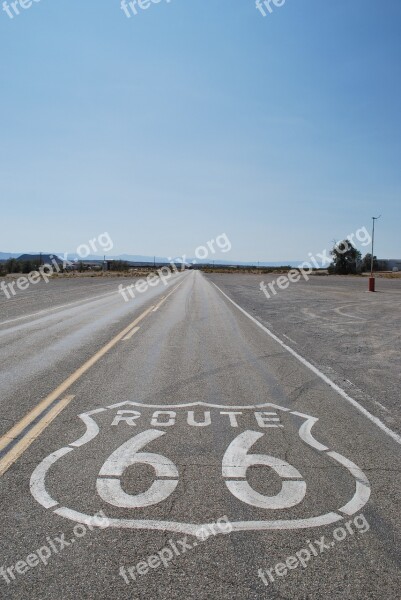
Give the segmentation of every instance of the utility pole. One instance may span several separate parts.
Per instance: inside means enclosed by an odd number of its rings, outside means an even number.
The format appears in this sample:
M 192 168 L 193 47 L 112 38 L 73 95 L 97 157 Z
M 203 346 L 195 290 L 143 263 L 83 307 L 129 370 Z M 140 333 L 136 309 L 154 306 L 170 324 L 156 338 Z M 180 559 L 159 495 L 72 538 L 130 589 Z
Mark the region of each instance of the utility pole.
M 369 279 L 369 291 L 371 292 L 375 292 L 375 278 L 373 274 L 374 258 L 374 245 L 375 225 L 375 221 L 381 218 L 380 214 L 379 217 L 372 217 L 372 239 L 371 260 L 371 271 Z

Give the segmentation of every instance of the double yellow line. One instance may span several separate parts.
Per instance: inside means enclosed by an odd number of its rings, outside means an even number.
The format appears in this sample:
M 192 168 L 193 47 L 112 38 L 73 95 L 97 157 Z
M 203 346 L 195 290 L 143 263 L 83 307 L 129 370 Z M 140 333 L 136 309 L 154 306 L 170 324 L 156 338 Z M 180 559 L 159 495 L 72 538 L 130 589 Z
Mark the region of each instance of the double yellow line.
M 4 456 L 0 460 L 0 478 L 9 468 L 25 451 L 42 432 L 58 415 L 71 401 L 75 396 L 69 395 L 58 401 L 50 410 L 40 410 L 41 403 L 29 413 L 15 426 L 6 434 L 0 440 L 0 456 Z
M 147 309 L 123 330 L 80 367 L 43 400 L 20 421 L 0 438 L 0 478 L 9 468 L 27 449 L 43 431 L 73 399 L 75 395 L 69 395 L 62 397 L 71 386 L 121 340 L 128 339 L 138 330 L 137 325 L 151 312 L 161 306 L 164 302 L 179 286 L 182 282 L 155 306 L 153 305 Z

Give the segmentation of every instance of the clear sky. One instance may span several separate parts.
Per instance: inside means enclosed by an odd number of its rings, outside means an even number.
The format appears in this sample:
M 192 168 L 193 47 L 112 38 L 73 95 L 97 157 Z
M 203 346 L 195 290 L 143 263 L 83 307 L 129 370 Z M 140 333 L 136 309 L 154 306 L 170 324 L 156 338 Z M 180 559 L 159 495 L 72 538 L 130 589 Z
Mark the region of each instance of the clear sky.
M 316 253 L 364 225 L 370 228 L 372 215 L 384 214 L 377 226 L 377 255 L 401 259 L 401 4 L 400 0 L 288 0 L 264 18 L 251 0 L 163 0 L 127 19 L 118 0 L 41 0 L 12 18 L 0 10 L 1 78 L 0 109 L 0 251 L 71 251 L 107 230 L 114 242 L 113 254 L 194 255 L 194 249 L 225 232 L 233 245 L 225 259 L 273 261 L 307 258 L 308 252 Z

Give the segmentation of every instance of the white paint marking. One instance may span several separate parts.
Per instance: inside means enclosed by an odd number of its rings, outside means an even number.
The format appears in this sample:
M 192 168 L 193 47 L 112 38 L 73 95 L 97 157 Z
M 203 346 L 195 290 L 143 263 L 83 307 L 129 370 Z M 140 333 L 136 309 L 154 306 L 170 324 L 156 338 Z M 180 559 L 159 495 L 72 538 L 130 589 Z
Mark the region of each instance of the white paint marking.
M 141 508 L 157 504 L 163 501 L 171 495 L 177 487 L 179 474 L 177 468 L 172 461 L 165 457 L 157 454 L 139 451 L 149 443 L 165 435 L 164 431 L 148 430 L 138 434 L 123 444 L 111 454 L 100 470 L 96 485 L 100 497 L 111 505 L 123 508 Z M 133 495 L 125 493 L 121 485 L 121 478 L 125 470 L 135 464 L 145 464 L 153 467 L 156 477 L 168 477 L 173 479 L 154 481 L 146 492 Z
M 247 409 L 256 409 L 268 407 L 286 412 L 290 412 L 291 409 L 270 403 L 266 403 L 253 405 L 231 406 L 214 404 L 201 401 L 181 404 L 166 405 L 166 404 L 161 405 L 145 404 L 133 401 L 125 401 L 117 404 L 107 406 L 107 409 L 111 409 L 120 408 L 126 406 L 132 406 L 148 408 L 157 408 L 161 409 L 170 408 L 183 408 L 200 406 L 205 407 L 228 409 L 227 408 L 235 410 L 240 409 L 244 410 Z M 308 419 L 310 415 L 303 415 Z
M 285 461 L 271 456 L 258 454 L 250 455 L 248 453 L 251 448 L 258 440 L 262 438 L 265 434 L 248 430 L 239 435 L 231 442 L 226 451 L 223 459 L 222 468 L 223 477 L 238 478 L 246 477 L 246 472 L 249 467 L 257 465 L 263 465 L 272 468 L 282 478 L 296 479 L 302 477 L 299 471 Z
M 281 478 L 294 479 L 302 479 L 301 475 L 297 469 L 285 461 L 268 455 L 248 454 L 251 448 L 264 434 L 248 430 L 238 436 L 232 441 L 224 455 L 222 463 L 222 475 L 226 478 L 245 478 L 249 467 L 262 465 L 272 468 Z M 226 480 L 226 486 L 233 495 L 241 501 L 249 505 L 265 509 L 276 510 L 288 508 L 298 505 L 304 499 L 306 492 L 306 483 L 302 481 L 283 481 L 281 491 L 274 496 L 262 495 L 251 487 L 247 481 L 234 481 Z
M 188 413 L 187 422 L 189 426 L 202 427 L 208 426 L 211 425 L 211 415 L 210 411 L 204 411 L 204 415 L 203 420 L 202 422 L 197 422 L 195 419 L 195 415 L 194 411 L 188 411 Z
M 73 450 L 73 448 L 65 447 L 53 453 L 44 459 L 35 469 L 31 476 L 30 483 L 30 490 L 34 498 L 42 505 L 46 508 L 52 508 L 60 504 L 51 497 L 46 490 L 45 479 L 48 471 L 52 465 L 60 459 L 60 458 Z
M 339 509 L 339 511 L 345 514 L 350 515 L 354 514 L 360 510 L 368 501 L 370 497 L 371 491 L 370 483 L 368 479 L 361 469 L 354 463 L 348 459 L 334 451 L 331 451 L 326 454 L 347 468 L 356 480 L 356 491 L 353 498 L 346 505 Z
M 99 527 L 108 527 L 122 529 L 167 531 L 196 536 L 200 529 L 214 525 L 216 523 L 194 524 L 188 524 L 184 523 L 153 520 L 108 519 L 104 519 L 104 525 L 99 523 L 100 519 L 63 507 L 53 511 L 58 515 L 73 521 L 84 524 L 89 524 Z M 263 521 L 244 521 L 236 522 L 230 521 L 234 531 L 257 531 L 292 529 L 303 529 L 328 525 L 343 520 L 343 517 L 336 513 L 332 512 L 316 517 L 303 519 L 289 520 Z
M 167 521 L 119 519 L 103 520 L 100 524 L 98 518 L 87 515 L 63 507 L 53 511 L 61 516 L 83 524 L 91 523 L 99 528 L 108 527 L 127 529 L 154 529 L 162 531 L 170 531 L 196 535 L 200 527 L 207 527 L 213 524 L 200 525 Z M 261 521 L 249 521 L 231 522 L 235 531 L 244 531 L 313 528 L 343 520 L 341 515 L 332 512 L 315 517 L 291 520 Z M 141 497 L 149 505 L 153 502 L 155 495 L 164 495 L 168 492 L 172 493 L 178 484 L 178 471 L 173 463 L 163 456 L 141 452 L 136 435 L 136 457 L 132 463 L 144 463 L 153 466 L 158 477 L 177 477 L 176 481 L 168 478 L 154 483 L 158 484 L 168 483 L 172 490 L 157 489 L 153 486 Z M 339 454 L 332 452 L 331 458 L 347 468 L 356 479 L 356 491 L 353 498 L 338 511 L 350 515 L 361 509 L 369 499 L 370 485 L 366 476 L 355 464 Z M 124 507 L 132 507 L 132 499 L 138 500 L 138 496 L 131 496 L 122 491 L 119 472 L 124 473 L 124 465 L 111 461 L 109 465 L 114 472 L 100 473 L 101 478 L 97 480 L 107 501 L 117 502 L 117 507 L 122 500 Z M 59 504 L 46 492 L 44 483 L 49 467 L 74 448 L 63 448 L 45 459 L 37 468 L 32 476 L 32 494 L 38 502 L 47 508 L 53 508 Z M 245 469 L 244 480 L 246 475 L 246 469 L 254 464 L 264 464 L 267 456 L 247 454 L 241 433 L 239 437 L 242 455 L 236 464 L 230 464 L 231 459 L 221 466 L 225 469 L 232 467 Z M 270 461 L 268 466 L 288 477 L 302 477 L 294 467 L 277 458 L 267 457 Z M 231 491 L 238 494 L 241 501 L 263 502 L 274 503 L 277 497 L 255 496 L 255 490 L 234 489 L 235 485 Z M 305 495 L 307 485 L 302 481 L 283 481 L 283 487 L 288 483 L 300 484 L 294 489 L 286 489 L 282 500 L 288 502 L 289 498 L 295 499 Z M 98 434 L 90 425 L 90 419 L 83 419 L 87 427 L 88 441 Z M 315 447 L 315 443 L 320 444 L 313 437 L 310 431 L 304 435 L 304 442 Z M 310 421 L 316 421 L 315 417 L 292 411 L 291 414 L 302 417 Z M 196 401 L 187 406 L 221 406 Z M 269 403 L 244 408 L 255 408 L 268 407 L 281 408 Z M 106 411 L 102 408 L 85 413 L 81 417 Z M 120 405 L 150 406 L 129 401 Z M 124 461 L 133 459 L 130 451 L 127 456 L 121 456 Z M 255 436 L 264 435 L 257 432 L 247 432 Z M 149 430 L 148 435 L 155 436 L 154 430 Z M 158 431 L 158 438 L 166 433 Z M 236 473 L 236 477 L 240 477 L 242 472 Z M 236 482 L 226 481 L 233 484 L 246 482 Z M 284 411 L 290 411 L 285 407 L 280 409 Z M 111 460 L 110 456 L 105 465 Z M 147 441 L 143 438 L 142 443 Z
M 383 405 L 379 402 L 375 400 L 374 401 L 376 405 L 377 405 L 383 410 L 388 413 L 390 413 L 390 411 Z
M 87 429 L 85 433 L 82 437 L 70 444 L 70 446 L 76 448 L 84 445 L 89 442 L 96 437 L 99 433 L 99 428 L 96 422 L 87 414 L 82 414 L 78 416 L 84 423 L 86 425 Z
M 306 483 L 303 481 L 282 481 L 282 488 L 278 494 L 272 497 L 263 495 L 251 488 L 247 481 L 240 481 L 226 480 L 226 486 L 232 495 L 248 505 L 264 509 L 273 510 L 282 510 L 286 508 L 290 508 L 299 504 L 303 501 L 306 493 Z
M 366 319 L 344 312 L 342 310 L 348 306 L 353 306 L 348 304 L 346 305 L 342 306 L 335 309 L 334 310 L 337 314 L 353 319 L 355 319 L 366 322 Z
M 308 420 L 304 422 L 301 426 L 299 430 L 299 435 L 303 441 L 312 447 L 320 451 L 327 451 L 328 447 L 325 446 L 316 440 L 313 436 L 311 432 L 312 428 L 318 420 L 317 418 L 308 418 Z M 305 417 L 306 416 L 301 414 L 302 413 L 292 412 L 293 415 Z
M 270 521 L 238 522 L 232 523 L 233 531 L 262 530 L 274 530 L 301 529 L 325 526 L 339 521 L 343 519 L 343 517 L 333 512 L 320 516 L 303 519 Z
M 54 513 L 62 517 L 78 523 L 89 524 L 94 527 L 104 527 L 140 530 L 148 530 L 167 531 L 196 536 L 202 525 L 187 524 L 170 521 L 163 522 L 156 520 L 139 520 L 121 519 L 105 518 L 103 526 L 96 517 L 81 513 L 65 507 L 54 510 Z M 204 526 L 210 525 L 206 523 Z
M 360 482 L 356 480 L 356 491 L 354 496 L 348 503 L 338 510 L 343 513 L 349 516 L 353 515 L 361 510 L 365 506 L 369 499 L 371 494 L 371 488 Z
M 258 321 L 251 315 L 235 302 L 214 283 L 213 284 L 229 302 L 230 302 L 241 312 L 280 345 L 291 354 L 300 362 L 326 383 L 348 402 L 352 405 L 368 419 L 378 427 L 391 438 L 399 444 L 401 445 L 401 436 L 387 427 L 381 420 L 373 415 L 358 402 L 350 396 L 341 388 L 331 380 L 322 372 L 285 343 L 267 328 Z
M 178 480 L 157 480 L 152 483 L 148 490 L 142 493 L 137 494 L 134 496 L 127 494 L 122 488 L 121 479 L 99 478 L 96 483 L 97 492 L 102 499 L 112 505 L 121 508 L 141 508 L 151 506 L 160 503 L 170 496 L 175 490 L 178 484 Z

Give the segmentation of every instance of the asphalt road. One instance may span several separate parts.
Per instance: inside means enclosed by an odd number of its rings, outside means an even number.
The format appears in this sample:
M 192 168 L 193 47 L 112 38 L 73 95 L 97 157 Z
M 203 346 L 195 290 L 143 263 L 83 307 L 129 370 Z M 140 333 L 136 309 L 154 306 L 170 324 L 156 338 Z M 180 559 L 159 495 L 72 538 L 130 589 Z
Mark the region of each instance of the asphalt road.
M 297 333 L 283 313 L 288 299 L 267 307 L 254 279 L 187 272 L 176 276 L 167 284 L 151 288 L 126 303 L 115 290 L 121 280 L 102 283 L 56 281 L 8 300 L 0 301 L 0 413 L 1 417 L 0 474 L 2 549 L 0 579 L 0 597 L 10 599 L 166 599 L 183 598 L 400 599 L 400 562 L 400 443 L 395 394 L 380 398 L 381 409 L 360 385 L 342 386 L 343 370 L 335 361 L 339 337 L 328 328 L 313 329 L 312 318 L 304 312 Z M 311 314 L 319 314 L 321 307 L 311 285 L 298 293 Z M 377 382 L 377 389 L 394 389 L 389 368 L 390 384 Z M 327 356 L 317 352 L 325 343 L 331 349 Z

